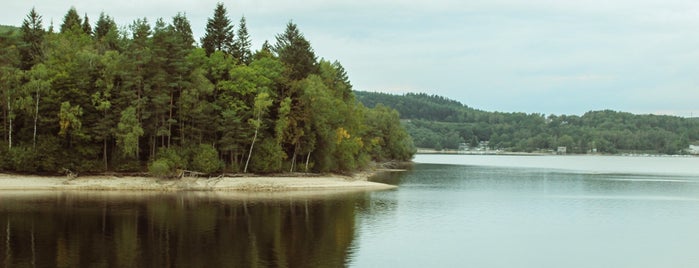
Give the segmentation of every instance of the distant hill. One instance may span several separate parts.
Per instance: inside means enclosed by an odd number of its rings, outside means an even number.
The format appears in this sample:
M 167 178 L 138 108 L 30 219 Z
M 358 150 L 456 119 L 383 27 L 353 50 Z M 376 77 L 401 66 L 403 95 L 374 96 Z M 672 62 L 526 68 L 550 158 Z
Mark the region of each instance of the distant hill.
M 16 31 L 17 33 L 20 29 L 20 28 L 13 26 L 4 25 L 0 25 L 0 34 L 3 34 L 12 31 Z
M 688 119 L 674 116 L 640 115 L 609 110 L 588 112 L 582 116 L 568 115 L 556 115 L 548 116 L 540 114 L 490 112 L 475 109 L 453 100 L 441 96 L 410 93 L 402 95 L 359 91 L 354 93 L 359 101 L 369 108 L 380 104 L 397 109 L 416 145 L 421 148 L 454 149 L 467 147 L 474 148 L 487 146 L 493 149 L 528 152 L 541 151 L 553 151 L 566 146 L 567 152 L 580 153 L 598 152 L 603 153 L 658 153 L 671 154 L 684 153 L 690 143 L 699 141 L 699 119 L 695 118 Z
M 20 32 L 20 28 L 17 27 L 4 25 L 0 25 L 0 37 L 1 37 L 5 38 L 9 36 L 11 38 L 8 40 L 17 40 L 19 37 Z

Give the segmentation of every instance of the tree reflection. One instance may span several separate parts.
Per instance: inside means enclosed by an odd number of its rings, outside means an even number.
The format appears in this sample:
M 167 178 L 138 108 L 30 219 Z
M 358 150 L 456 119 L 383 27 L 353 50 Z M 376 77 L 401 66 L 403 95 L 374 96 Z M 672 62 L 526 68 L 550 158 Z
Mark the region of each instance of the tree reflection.
M 229 200 L 207 197 L 198 197 L 185 194 L 158 195 L 125 198 L 59 193 L 52 193 L 39 196 L 0 197 L 0 263 L 5 267 L 108 267 L 339 267 L 346 266 L 355 234 L 355 211 L 366 205 L 367 195 L 362 193 L 327 199 L 249 200 Z

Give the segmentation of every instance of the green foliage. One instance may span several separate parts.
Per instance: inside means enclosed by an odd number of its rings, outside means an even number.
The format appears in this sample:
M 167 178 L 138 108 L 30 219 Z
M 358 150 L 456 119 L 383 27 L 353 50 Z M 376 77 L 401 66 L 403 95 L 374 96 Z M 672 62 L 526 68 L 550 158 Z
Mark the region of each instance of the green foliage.
M 148 171 L 151 176 L 153 176 L 161 178 L 166 178 L 175 176 L 176 174 L 174 167 L 170 164 L 170 162 L 164 159 L 159 159 L 157 160 L 152 162 L 148 167 Z
M 60 130 L 58 134 L 61 136 L 65 136 L 69 133 L 77 131 L 80 131 L 82 127 L 82 123 L 80 119 L 83 113 L 82 107 L 76 105 L 76 106 L 71 105 L 69 101 L 61 103 L 60 110 L 58 115 L 59 119 Z
M 252 156 L 250 164 L 250 171 L 257 173 L 269 173 L 280 172 L 282 167 L 282 162 L 285 158 L 284 153 L 279 145 L 271 139 L 265 139 L 256 146 L 254 154 Z
M 138 146 L 139 138 L 144 134 L 144 130 L 140 125 L 136 117 L 136 111 L 134 107 L 130 107 L 121 112 L 121 118 L 118 124 L 117 129 L 117 144 L 121 146 L 121 149 L 124 155 L 131 156 L 135 157 L 138 151 Z
M 21 69 L 27 70 L 42 61 L 44 56 L 44 40 L 45 32 L 42 23 L 42 17 L 36 13 L 35 9 L 33 7 L 30 12 L 26 17 L 21 26 L 22 42 L 20 48 L 20 52 L 22 60 Z
M 201 172 L 209 174 L 213 173 L 220 170 L 222 166 L 222 161 L 219 160 L 218 153 L 216 149 L 212 146 L 207 144 L 200 144 L 194 154 L 191 164 L 191 168 L 195 171 Z
M 159 160 L 163 160 L 167 161 L 168 165 L 174 169 L 189 169 L 189 158 L 190 150 L 185 148 L 177 147 L 171 147 L 169 148 L 161 148 L 158 150 L 157 157 Z
M 252 53 L 250 49 L 251 45 L 251 41 L 246 24 L 246 20 L 243 16 L 239 22 L 237 34 L 234 45 L 233 57 L 243 64 L 249 64 L 252 60 Z
M 160 18 L 151 24 L 145 19 L 137 19 L 123 32 L 109 15 L 102 13 L 93 28 L 87 16 L 81 17 L 73 7 L 64 17 L 60 33 L 44 31 L 40 14 L 31 9 L 21 28 L 4 27 L 0 28 L 0 146 L 0 170 L 32 172 L 58 172 L 65 168 L 78 172 L 123 171 L 148 171 L 157 176 L 174 176 L 179 168 L 211 173 L 223 170 L 237 172 L 250 170 L 263 173 L 296 171 L 347 172 L 366 167 L 370 160 L 410 159 L 413 151 L 395 112 L 386 108 L 368 109 L 356 102 L 347 73 L 339 62 L 318 61 L 312 48 L 296 25 L 289 23 L 285 32 L 277 36 L 274 49 L 267 41 L 254 56 L 250 50 L 251 42 L 245 19 L 241 17 L 236 39 L 223 4 L 217 4 L 200 47 L 196 47 L 189 20 L 181 13 L 174 16 L 169 24 Z
M 691 141 L 699 140 L 699 121 L 670 116 L 642 115 L 611 111 L 592 111 L 581 116 L 569 115 L 551 115 L 515 113 L 487 112 L 474 109 L 443 97 L 420 94 L 408 94 L 399 96 L 381 93 L 355 92 L 358 100 L 369 107 L 374 107 L 381 103 L 398 110 L 417 146 L 422 148 L 449 149 L 458 149 L 460 143 L 467 143 L 472 147 L 477 147 L 481 142 L 488 141 L 491 148 L 527 152 L 553 150 L 560 146 L 565 146 L 568 152 L 577 153 L 599 152 L 604 153 L 637 152 L 647 152 L 669 154 L 683 153 Z
M 12 170 L 23 172 L 36 172 L 37 168 L 36 163 L 38 159 L 38 154 L 33 149 L 25 147 L 14 147 L 9 150 L 9 159 L 11 162 L 10 166 Z
M 202 46 L 205 50 L 207 55 L 211 55 L 214 51 L 223 51 L 230 54 L 234 51 L 234 36 L 233 25 L 228 17 L 226 9 L 222 3 L 218 3 L 215 9 L 213 18 L 208 19 L 205 34 L 201 41 Z
M 274 48 L 280 59 L 284 64 L 287 67 L 288 77 L 293 80 L 300 80 L 307 77 L 308 75 L 318 73 L 318 66 L 315 54 L 309 42 L 298 29 L 297 25 L 292 22 L 289 22 L 284 33 L 276 36 L 276 40 L 277 42 Z
M 64 17 L 63 22 L 61 25 L 60 30 L 61 33 L 74 32 L 82 32 L 83 30 L 82 25 L 82 21 L 75 8 L 71 7 Z

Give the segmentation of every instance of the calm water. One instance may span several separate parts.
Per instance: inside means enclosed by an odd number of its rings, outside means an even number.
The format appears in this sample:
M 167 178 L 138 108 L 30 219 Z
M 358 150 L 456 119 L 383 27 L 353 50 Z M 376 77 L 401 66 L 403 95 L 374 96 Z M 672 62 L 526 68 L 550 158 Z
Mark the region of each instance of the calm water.
M 258 195 L 247 197 L 207 193 L 147 194 L 24 192 L 0 192 L 0 267 L 135 267 L 533 267 L 699 267 L 699 158 L 581 157 L 418 155 L 412 171 L 383 174 L 377 180 L 401 186 L 391 191 L 350 193 L 313 197 Z

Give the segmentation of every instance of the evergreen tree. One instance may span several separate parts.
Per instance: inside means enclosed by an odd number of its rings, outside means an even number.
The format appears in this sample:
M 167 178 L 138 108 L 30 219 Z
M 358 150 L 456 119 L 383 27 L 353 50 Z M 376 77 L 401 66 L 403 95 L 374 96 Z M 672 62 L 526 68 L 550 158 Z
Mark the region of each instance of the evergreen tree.
M 272 57 L 274 56 L 273 52 L 273 48 L 267 40 L 266 39 L 261 48 L 261 49 L 256 52 L 253 57 L 256 60 L 261 59 L 267 57 Z
M 172 25 L 176 40 L 176 44 L 186 50 L 194 49 L 195 42 L 192 31 L 190 23 L 185 14 L 179 13 L 173 18 Z
M 234 47 L 234 34 L 233 25 L 228 17 L 226 9 L 223 4 L 219 2 L 215 9 L 213 18 L 208 19 L 206 28 L 206 32 L 203 38 L 201 39 L 202 45 L 206 52 L 207 56 L 211 54 L 215 51 L 223 51 L 232 54 Z
M 96 45 L 99 51 L 102 53 L 107 50 L 121 50 L 119 43 L 120 43 L 120 38 L 116 23 L 114 21 L 111 17 L 101 12 L 98 20 L 93 31 L 93 34 L 96 41 Z
M 93 32 L 94 36 L 97 40 L 100 40 L 108 36 L 112 31 L 116 32 L 117 30 L 117 26 L 113 19 L 109 16 L 102 12 L 100 15 Z
M 235 41 L 235 50 L 233 55 L 236 60 L 240 63 L 245 64 L 250 64 L 252 58 L 252 54 L 250 49 L 251 45 L 250 37 L 248 31 L 246 24 L 246 20 L 244 16 L 240 20 L 238 27 L 237 35 Z
M 35 9 L 33 7 L 24 20 L 21 28 L 22 38 L 22 42 L 20 46 L 21 66 L 22 70 L 28 70 L 33 66 L 43 60 L 43 48 L 45 32 L 42 25 L 42 17 L 36 13 Z
M 75 31 L 79 30 L 82 31 L 82 21 L 78 14 L 76 9 L 74 8 L 76 7 L 71 7 L 67 13 L 64 17 L 63 22 L 61 25 L 60 29 L 60 33 L 65 33 L 71 31 Z
M 93 34 L 92 27 L 89 22 L 89 19 L 86 13 L 84 16 L 82 27 L 83 32 L 88 35 L 92 35 Z
M 274 49 L 280 59 L 287 67 L 288 77 L 294 80 L 300 80 L 307 77 L 308 75 L 318 73 L 318 68 L 316 56 L 310 44 L 298 29 L 297 25 L 290 21 L 287 25 L 285 32 L 276 36 L 276 40 L 277 42 Z

